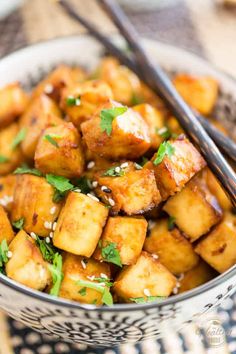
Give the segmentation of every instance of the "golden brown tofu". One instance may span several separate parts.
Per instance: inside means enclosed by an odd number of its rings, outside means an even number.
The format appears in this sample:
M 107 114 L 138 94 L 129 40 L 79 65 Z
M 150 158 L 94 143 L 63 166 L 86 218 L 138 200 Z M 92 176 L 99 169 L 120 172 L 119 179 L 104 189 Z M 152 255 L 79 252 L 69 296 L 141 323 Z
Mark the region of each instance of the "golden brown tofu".
M 64 298 L 70 299 L 82 303 L 101 305 L 103 304 L 102 299 L 102 294 L 96 290 L 79 286 L 77 282 L 81 280 L 90 282 L 99 283 L 95 280 L 91 280 L 94 278 L 101 278 L 106 276 L 109 280 L 110 276 L 110 269 L 108 264 L 99 262 L 91 258 L 89 259 L 78 256 L 72 254 L 66 253 L 63 258 L 63 271 L 64 277 L 61 286 L 59 295 Z
M 100 237 L 108 215 L 108 209 L 101 203 L 84 194 L 75 192 L 70 192 L 66 200 L 66 202 L 59 216 L 55 233 L 54 234 L 53 242 L 55 246 L 61 249 L 74 254 L 83 256 L 90 257 L 94 252 Z
M 158 205 L 161 201 L 161 197 L 156 185 L 154 173 L 153 171 L 147 169 L 135 170 L 128 170 L 124 169 L 124 175 L 119 177 L 104 176 L 104 174 L 100 174 L 95 178 L 98 182 L 99 186 L 96 188 L 96 192 L 102 199 L 104 203 L 111 206 L 112 212 L 116 213 L 120 211 L 124 211 L 128 215 L 142 214 Z M 104 190 L 104 186 L 108 187 L 108 191 Z
M 18 117 L 23 113 L 28 103 L 28 97 L 27 95 L 20 86 L 20 84 L 16 82 L 8 85 L 0 89 L 0 128 L 6 127 L 6 126 L 10 124 Z
M 163 159 L 159 164 L 155 165 L 155 160 L 158 154 L 155 154 L 150 162 L 146 163 L 145 168 L 150 168 L 148 169 L 154 170 L 158 189 L 159 189 L 163 200 L 166 200 L 169 196 L 174 194 L 180 191 L 189 180 L 206 165 L 206 163 L 200 154 L 187 138 L 181 135 L 175 140 L 169 140 L 169 144 L 174 148 L 172 156 L 165 155 Z
M 220 273 L 222 273 L 228 269 L 236 263 L 236 216 L 230 213 L 226 213 L 221 223 L 217 226 L 207 235 L 199 242 L 195 249 L 196 252 L 209 264 Z
M 131 298 L 138 298 L 140 297 L 145 299 L 149 296 L 155 296 L 166 297 L 170 295 L 176 284 L 176 278 L 156 259 L 151 255 L 146 252 L 142 252 L 142 253 L 135 264 L 130 266 L 125 267 L 120 273 L 115 281 L 113 289 L 115 294 L 121 299 L 126 302 L 132 302 Z
M 101 249 L 107 246 L 107 244 L 114 243 L 119 253 L 122 264 L 127 265 L 134 264 L 137 260 L 141 253 L 143 245 L 145 240 L 147 229 L 147 222 L 144 218 L 140 217 L 132 217 L 118 216 L 114 217 L 109 217 L 98 246 L 94 254 L 94 258 L 98 260 L 103 260 Z
M 0 207 L 0 243 L 5 239 L 9 245 L 10 241 L 11 242 L 14 237 L 14 232 L 12 228 L 11 224 L 5 211 L 1 205 Z
M 57 125 L 62 123 L 61 114 L 55 102 L 46 95 L 42 95 L 33 99 L 27 109 L 20 119 L 20 127 L 26 129 L 26 135 L 21 145 L 24 155 L 30 159 L 33 159 L 38 141 L 43 130 L 48 127 Z
M 180 192 L 168 199 L 163 209 L 171 216 L 175 218 L 176 225 L 185 233 L 187 238 L 189 238 L 191 242 L 193 242 L 206 233 L 216 224 L 221 220 L 222 215 L 222 211 L 215 197 L 210 192 L 201 176 L 196 176 Z
M 148 125 L 151 139 L 151 146 L 153 149 L 157 149 L 163 140 L 163 138 L 158 134 L 158 130 L 160 130 L 165 125 L 164 120 L 164 115 L 161 111 L 154 107 L 149 104 L 144 103 L 134 106 L 133 109 L 140 114 L 147 124 Z
M 74 84 L 77 82 L 85 81 L 86 75 L 84 71 L 80 68 L 72 68 L 68 66 L 61 64 L 54 70 L 44 79 L 36 86 L 33 92 L 33 97 L 36 97 L 45 94 L 57 102 L 59 102 L 63 89 Z
M 104 81 L 96 80 L 92 80 L 72 86 L 68 87 L 67 89 L 63 90 L 63 94 L 61 100 L 60 105 L 62 109 L 68 116 L 75 126 L 79 129 L 82 122 L 90 119 L 97 111 L 99 106 L 105 104 L 108 100 L 113 98 L 113 95 L 111 89 Z
M 12 123 L 12 124 L 5 128 L 0 131 L 0 175 L 4 175 L 8 174 L 12 172 L 22 163 L 23 159 L 23 155 L 20 148 L 20 145 L 14 146 L 14 142 L 19 132 L 19 127 L 17 123 Z
M 173 134 L 179 135 L 184 133 L 184 131 L 180 125 L 177 119 L 173 116 L 169 116 L 167 120 L 167 124 L 166 124 L 170 132 Z
M 13 202 L 13 198 L 16 181 L 16 176 L 14 175 L 6 175 L 8 176 L 0 177 L 0 205 L 2 205 L 7 212 L 10 212 L 12 208 Z
M 200 260 L 198 264 L 193 268 L 184 274 L 182 276 L 180 281 L 179 279 L 180 286 L 178 289 L 178 293 L 182 293 L 197 287 L 209 281 L 215 277 L 217 276 L 217 272 L 206 263 L 202 260 Z
M 141 88 L 141 83 L 139 78 L 131 71 L 126 67 L 120 64 L 117 59 L 110 57 L 105 57 L 101 62 L 97 70 L 98 77 L 108 83 L 112 90 L 114 97 L 114 99 L 121 103 L 126 105 L 130 105 L 135 104 L 135 102 L 141 99 L 142 101 Z
M 14 222 L 24 217 L 24 230 L 29 233 L 33 232 L 38 235 L 44 237 L 48 236 L 52 230 L 53 224 L 57 218 L 62 204 L 53 202 L 54 188 L 47 182 L 45 178 L 27 174 L 17 175 L 14 199 L 11 216 L 11 221 Z
M 150 233 L 146 239 L 144 246 L 144 250 L 152 254 L 157 255 L 160 262 L 162 264 L 172 273 L 177 275 L 185 272 L 191 269 L 196 266 L 199 260 L 198 255 L 194 251 L 192 244 L 186 239 L 177 227 L 171 227 L 169 231 L 168 226 L 168 219 L 164 218 L 162 219 L 156 220 L 155 224 L 153 228 L 151 228 Z
M 202 114 L 206 115 L 210 114 L 215 104 L 216 100 L 218 96 L 218 82 L 214 79 L 207 76 L 197 77 L 185 74 L 180 74 L 175 76 L 173 82 L 177 90 L 188 104 Z
M 208 187 L 211 192 L 217 199 L 221 207 L 224 211 L 229 211 L 232 209 L 232 205 L 230 200 L 226 194 L 218 181 L 211 171 L 207 168 L 204 171 L 205 176 Z
M 69 178 L 78 177 L 83 173 L 84 161 L 81 142 L 81 138 L 79 133 L 72 123 L 64 123 L 55 127 L 47 128 L 42 135 L 38 143 L 35 154 L 35 166 L 44 173 L 51 173 Z
M 15 237 L 11 243 L 10 242 L 9 251 L 12 252 L 12 256 L 6 265 L 6 273 L 8 277 L 24 285 L 36 290 L 44 290 L 46 286 L 50 284 L 51 277 L 50 273 L 48 269 L 48 264 L 44 261 L 41 253 L 35 242 L 25 231 L 21 230 Z

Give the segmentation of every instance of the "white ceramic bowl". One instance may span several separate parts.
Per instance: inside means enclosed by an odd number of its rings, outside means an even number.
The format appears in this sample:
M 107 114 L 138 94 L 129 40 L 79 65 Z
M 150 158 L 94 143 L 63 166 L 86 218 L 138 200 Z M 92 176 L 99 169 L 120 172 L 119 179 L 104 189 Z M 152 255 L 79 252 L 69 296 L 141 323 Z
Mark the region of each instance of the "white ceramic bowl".
M 185 293 L 171 297 L 160 303 L 150 303 L 142 305 L 130 304 L 118 304 L 111 308 L 105 307 L 97 308 L 92 305 L 82 305 L 71 301 L 55 298 L 43 293 L 34 291 L 15 282 L 0 274 L 0 307 L 12 317 L 45 334 L 59 336 L 65 341 L 69 341 L 97 346 L 111 346 L 126 342 L 135 342 L 150 338 L 156 338 L 161 337 L 167 328 L 177 330 L 216 306 L 235 291 L 236 283 L 236 267 L 233 268 L 202 286 Z M 91 68 L 96 65 L 103 50 L 100 45 L 88 36 L 80 36 L 53 40 L 23 49 L 1 60 L 0 65 L 0 86 L 19 79 L 26 87 L 31 87 L 58 63 L 79 64 Z M 221 87 L 221 93 L 215 111 L 215 116 L 222 120 L 227 126 L 232 128 L 235 124 L 236 114 L 236 83 L 232 78 L 216 70 L 200 58 L 177 48 L 153 41 L 143 40 L 145 47 L 154 60 L 158 62 L 168 70 L 212 75 L 219 80 Z

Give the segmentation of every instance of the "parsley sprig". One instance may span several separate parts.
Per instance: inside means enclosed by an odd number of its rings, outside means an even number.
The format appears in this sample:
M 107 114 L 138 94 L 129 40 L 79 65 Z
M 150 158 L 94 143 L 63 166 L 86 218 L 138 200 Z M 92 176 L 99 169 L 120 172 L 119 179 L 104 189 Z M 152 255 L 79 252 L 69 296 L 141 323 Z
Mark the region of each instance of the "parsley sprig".
M 106 261 L 114 264 L 120 267 L 122 267 L 121 259 L 120 254 L 117 248 L 117 244 L 113 242 L 107 242 L 105 246 L 101 245 L 101 242 L 99 245 L 100 249 L 101 247 L 101 252 L 102 258 Z
M 49 262 L 53 262 L 56 252 L 56 251 L 55 247 L 51 244 L 46 242 L 46 240 L 44 239 L 40 239 L 36 234 L 36 243 L 40 250 L 43 257 L 45 261 Z
M 57 252 L 54 256 L 53 260 L 53 264 L 49 264 L 48 266 L 52 276 L 53 284 L 53 285 L 50 291 L 50 294 L 54 296 L 58 296 L 63 278 L 62 267 L 62 256 L 58 253 Z
M 23 228 L 25 220 L 24 217 L 21 218 L 17 220 L 12 222 L 12 224 L 16 229 L 21 230 Z
M 125 113 L 128 109 L 128 107 L 113 107 L 113 108 L 101 110 L 100 116 L 101 120 L 100 123 L 100 127 L 102 132 L 106 132 L 110 137 L 112 130 L 112 123 L 115 118 Z
M 142 297 L 130 298 L 130 301 L 134 302 L 138 304 L 146 303 L 156 301 L 161 301 L 165 299 L 165 297 L 157 296 L 150 296 L 146 297 Z
M 3 273 L 4 273 L 4 269 L 5 265 L 8 261 L 8 257 L 7 255 L 9 250 L 6 239 L 5 239 L 1 242 L 0 247 L 0 272 Z
M 81 287 L 80 291 L 83 291 L 84 294 L 84 290 L 81 290 L 85 288 L 93 289 L 101 293 L 102 295 L 102 301 L 105 305 L 109 306 L 113 305 L 113 300 L 112 296 L 108 287 L 101 284 L 102 283 L 98 283 L 87 281 L 80 280 L 76 282 L 77 285 Z M 84 296 L 83 294 L 82 296 Z
M 54 202 L 58 202 L 62 200 L 65 197 L 66 193 L 74 188 L 74 185 L 70 183 L 70 180 L 62 176 L 59 176 L 51 174 L 47 174 L 46 177 L 47 182 L 53 186 L 55 190 L 54 197 L 53 195 L 53 200 Z
M 161 163 L 165 157 L 166 156 L 170 157 L 174 154 L 175 150 L 174 145 L 173 147 L 169 141 L 163 141 L 165 142 L 161 143 L 159 147 L 155 158 L 153 162 L 154 165 L 157 165 Z
M 22 165 L 23 166 L 17 168 L 14 172 L 14 174 L 29 174 L 41 177 L 42 175 L 41 171 L 40 171 L 35 168 L 31 168 L 29 167 L 26 164 Z
M 168 218 L 167 224 L 169 232 L 170 231 L 172 231 L 175 227 L 175 217 L 171 216 Z
M 12 142 L 11 145 L 12 150 L 14 150 L 25 138 L 27 132 L 26 128 L 22 128 L 15 137 Z
M 43 139 L 48 141 L 49 142 L 54 146 L 57 148 L 59 148 L 58 142 L 54 139 L 60 139 L 61 137 L 60 135 L 54 134 L 48 134 L 44 136 Z

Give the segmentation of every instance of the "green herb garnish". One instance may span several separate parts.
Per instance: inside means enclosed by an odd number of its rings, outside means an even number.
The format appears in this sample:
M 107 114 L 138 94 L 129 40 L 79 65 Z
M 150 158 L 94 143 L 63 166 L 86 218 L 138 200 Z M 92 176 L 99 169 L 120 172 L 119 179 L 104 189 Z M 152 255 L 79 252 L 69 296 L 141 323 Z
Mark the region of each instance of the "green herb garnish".
M 141 97 L 141 96 L 134 92 L 131 99 L 131 106 L 134 106 L 140 104 L 144 102 L 143 97 Z
M 163 160 L 165 156 L 171 157 L 174 153 L 175 152 L 175 148 L 172 146 L 170 142 L 166 141 L 162 142 L 159 147 L 155 158 L 153 162 L 154 165 L 156 165 L 160 164 Z
M 12 223 L 12 224 L 15 228 L 20 230 L 22 229 L 24 225 L 25 220 L 23 217 L 21 218 L 20 219 L 13 222 Z
M 29 174 L 41 177 L 42 175 L 41 171 L 38 170 L 34 168 L 31 168 L 26 165 L 22 165 L 22 166 L 17 168 L 14 172 L 14 174 Z
M 103 285 L 101 285 L 101 284 L 88 281 L 86 281 L 80 280 L 76 282 L 77 285 L 83 288 L 88 288 L 93 289 L 101 293 L 102 295 L 102 301 L 105 305 L 109 306 L 113 305 L 113 299 L 109 289 Z
M 58 148 L 59 147 L 58 142 L 54 139 L 57 138 L 55 139 L 60 138 L 62 137 L 59 135 L 53 134 L 49 134 L 51 135 L 45 135 L 43 138 L 43 139 L 48 141 L 49 142 L 54 146 Z
M 156 301 L 160 301 L 165 299 L 165 297 L 157 296 L 149 296 L 145 298 L 144 297 L 130 298 L 130 301 L 134 302 L 138 304 L 146 303 Z
M 176 138 L 177 136 L 178 135 L 172 132 L 171 131 L 167 126 L 163 126 L 163 127 L 158 129 L 157 127 L 156 130 L 156 134 L 157 134 L 163 138 L 163 139 Z
M 100 117 L 101 118 L 100 127 L 102 132 L 106 132 L 108 134 L 106 135 L 111 135 L 112 129 L 112 123 L 115 118 L 125 113 L 128 109 L 127 107 L 113 107 L 113 108 L 101 110 Z
M 6 239 L 5 239 L 1 242 L 0 247 L 0 272 L 3 273 L 4 273 L 4 267 L 5 265 L 8 261 L 8 257 L 7 255 L 9 250 Z
M 11 144 L 11 148 L 14 150 L 24 139 L 26 135 L 26 131 L 27 132 L 26 128 L 22 128 L 18 133 L 13 140 Z
M 114 167 L 113 167 L 109 169 L 105 172 L 104 171 L 103 176 L 107 176 L 114 177 L 123 176 L 125 174 L 124 169 L 123 169 L 118 166 Z
M 9 158 L 6 157 L 2 155 L 0 155 L 0 163 L 4 163 L 9 162 Z
M 134 168 L 135 166 L 136 170 L 140 170 L 144 167 L 143 166 L 137 163 L 134 163 Z
M 47 182 L 52 185 L 55 189 L 55 194 L 54 192 L 53 200 L 54 202 L 58 202 L 64 198 L 67 192 L 73 189 L 75 187 L 70 183 L 69 179 L 66 178 L 62 176 L 59 176 L 51 174 L 47 174 L 46 177 Z
M 139 163 L 141 167 L 142 165 L 142 167 L 150 160 L 147 160 L 149 159 L 143 156 L 141 162 Z
M 168 230 L 171 231 L 175 228 L 175 217 L 171 216 L 168 218 L 167 226 L 168 224 Z
M 98 283 L 103 283 L 107 286 L 109 287 L 113 286 L 113 282 L 110 281 L 110 279 L 101 277 L 96 277 L 95 276 L 94 281 L 100 282 Z
M 53 260 L 53 264 L 49 264 L 48 266 L 52 276 L 53 284 L 53 285 L 50 291 L 50 294 L 54 296 L 58 296 L 63 278 L 62 267 L 62 256 L 58 253 L 57 252 L 54 256 Z
M 86 194 L 90 192 L 91 191 L 91 187 L 90 180 L 88 179 L 84 176 L 81 177 L 76 179 L 75 182 L 75 189 L 80 189 L 81 191 L 81 193 Z
M 53 262 L 56 252 L 56 251 L 55 247 L 51 244 L 47 243 L 45 239 L 40 239 L 36 234 L 36 243 L 38 246 L 45 261 L 52 262 Z
M 117 244 L 112 242 L 108 242 L 106 245 L 101 247 L 101 252 L 102 258 L 106 261 L 114 264 L 120 267 L 122 267 L 121 258 L 120 259 L 120 254 L 117 248 Z
M 68 106 L 78 106 L 82 103 L 81 102 L 80 96 L 75 97 L 73 96 L 68 96 L 66 100 L 67 107 Z
M 87 292 L 85 287 L 84 287 L 79 290 L 79 294 L 82 296 L 86 296 L 86 292 Z

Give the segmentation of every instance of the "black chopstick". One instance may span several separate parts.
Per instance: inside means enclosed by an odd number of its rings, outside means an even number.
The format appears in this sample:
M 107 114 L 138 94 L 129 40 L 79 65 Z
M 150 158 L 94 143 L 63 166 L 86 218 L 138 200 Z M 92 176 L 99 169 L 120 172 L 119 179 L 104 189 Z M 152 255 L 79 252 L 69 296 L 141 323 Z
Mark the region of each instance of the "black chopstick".
M 206 160 L 209 166 L 218 178 L 231 200 L 233 205 L 236 206 L 236 177 L 234 172 L 203 128 L 191 110 L 179 95 L 168 78 L 159 67 L 154 67 L 146 55 L 139 43 L 139 38 L 134 29 L 122 11 L 113 0 L 100 0 L 109 12 L 110 16 L 114 19 L 117 26 L 123 34 L 130 46 L 134 51 L 136 55 L 136 61 L 139 66 L 139 71 L 133 66 L 134 60 L 126 57 L 125 62 L 122 54 L 122 57 L 115 47 L 104 35 L 98 35 L 98 31 L 91 25 L 88 29 L 88 22 L 81 18 L 65 0 L 61 0 L 60 3 L 72 17 L 80 22 L 97 38 L 105 45 L 107 49 L 126 65 L 138 74 L 142 68 L 141 78 L 153 88 L 165 101 L 174 113 L 182 126 L 199 149 Z

